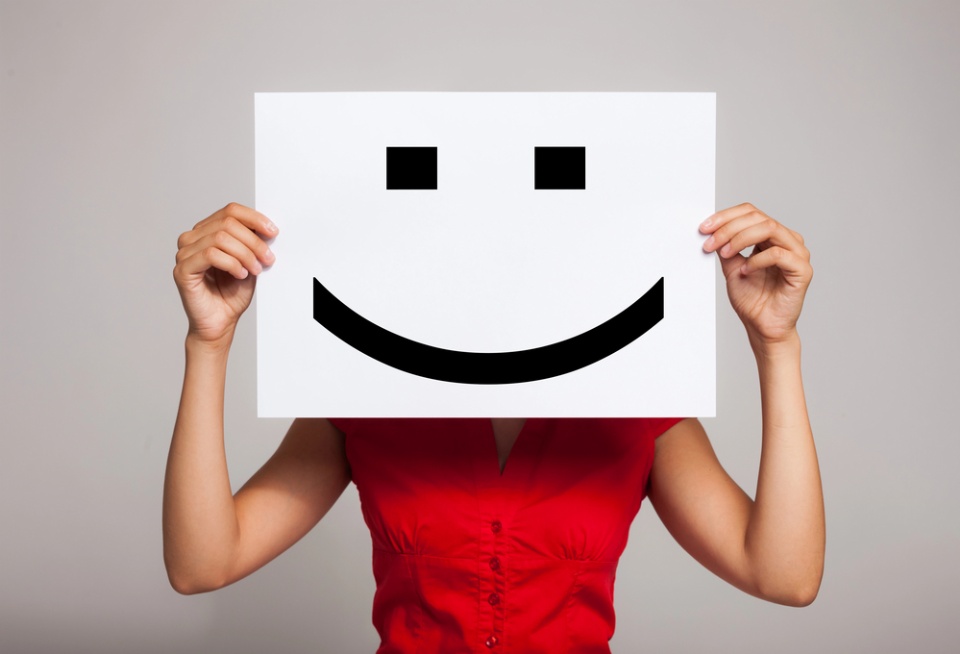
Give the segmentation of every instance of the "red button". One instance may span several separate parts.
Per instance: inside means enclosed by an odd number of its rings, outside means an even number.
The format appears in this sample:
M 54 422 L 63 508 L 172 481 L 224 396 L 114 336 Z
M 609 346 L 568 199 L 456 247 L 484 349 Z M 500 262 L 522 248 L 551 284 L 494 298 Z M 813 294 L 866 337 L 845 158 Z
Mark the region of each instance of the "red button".
M 502 523 L 498 520 L 494 520 L 491 524 L 491 528 L 494 533 L 496 533 L 500 532 L 502 528 Z
M 499 595 L 495 592 L 494 592 L 489 595 L 488 600 L 491 605 L 496 605 L 498 604 L 500 600 Z
M 496 635 L 491 635 L 486 639 L 485 644 L 488 648 L 492 648 L 498 643 L 498 639 Z
M 494 556 L 489 561 L 490 568 L 495 571 L 500 570 L 500 563 L 498 557 Z

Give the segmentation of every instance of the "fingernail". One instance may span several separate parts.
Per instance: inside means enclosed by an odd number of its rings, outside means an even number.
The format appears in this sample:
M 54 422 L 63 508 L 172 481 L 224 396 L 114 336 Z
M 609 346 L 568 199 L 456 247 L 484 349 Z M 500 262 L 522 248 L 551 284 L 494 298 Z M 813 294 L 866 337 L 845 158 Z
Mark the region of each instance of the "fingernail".
M 715 240 L 713 236 L 711 235 L 704 243 L 703 248 L 708 251 L 712 248 L 713 245 Z
M 731 253 L 731 247 L 729 243 L 722 247 L 719 253 L 723 256 L 729 256 Z
M 701 224 L 700 227 L 701 230 L 709 228 L 712 224 L 712 217 L 705 219 Z
M 266 226 L 269 231 L 272 232 L 277 232 L 278 230 L 277 226 L 271 221 L 268 221 Z
M 252 269 L 252 271 L 255 275 L 261 273 L 263 269 L 262 265 L 257 261 L 254 261 Z
M 269 262 L 273 262 L 275 260 L 275 256 L 273 252 L 268 248 L 265 253 L 264 255 L 265 259 Z

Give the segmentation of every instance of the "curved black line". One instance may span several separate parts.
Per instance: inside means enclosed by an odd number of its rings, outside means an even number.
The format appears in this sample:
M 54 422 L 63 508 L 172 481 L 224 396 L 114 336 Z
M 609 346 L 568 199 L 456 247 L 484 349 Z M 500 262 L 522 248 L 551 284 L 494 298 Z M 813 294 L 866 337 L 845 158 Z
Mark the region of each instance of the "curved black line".
M 405 338 L 376 325 L 350 309 L 314 277 L 313 292 L 313 316 L 316 321 L 347 344 L 382 363 L 412 374 L 441 381 L 470 384 L 507 384 L 528 382 L 559 376 L 592 364 L 618 351 L 638 338 L 664 318 L 664 279 L 660 278 L 645 294 L 622 312 L 598 326 L 571 338 L 541 347 L 519 351 L 483 353 L 442 349 Z

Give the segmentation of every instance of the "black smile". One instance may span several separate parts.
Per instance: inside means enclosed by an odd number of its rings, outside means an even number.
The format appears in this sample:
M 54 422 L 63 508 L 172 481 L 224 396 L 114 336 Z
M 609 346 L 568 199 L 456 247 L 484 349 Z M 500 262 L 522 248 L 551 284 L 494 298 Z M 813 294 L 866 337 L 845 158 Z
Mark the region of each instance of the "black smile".
M 519 351 L 485 353 L 460 351 L 439 348 L 411 340 L 380 327 L 351 310 L 314 277 L 313 284 L 313 318 L 333 334 L 352 347 L 382 363 L 408 373 L 440 381 L 469 384 L 508 384 L 530 382 L 558 376 L 583 368 L 615 353 L 641 336 L 664 318 L 664 279 L 660 279 L 634 303 L 607 321 L 574 337 L 545 346 Z

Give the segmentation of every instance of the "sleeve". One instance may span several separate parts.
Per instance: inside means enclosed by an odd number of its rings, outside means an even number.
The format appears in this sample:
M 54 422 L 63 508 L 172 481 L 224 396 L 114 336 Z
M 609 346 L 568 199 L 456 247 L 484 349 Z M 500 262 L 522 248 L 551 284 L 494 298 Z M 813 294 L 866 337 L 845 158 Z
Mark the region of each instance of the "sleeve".
M 649 424 L 649 432 L 656 438 L 663 434 L 676 424 L 685 419 L 682 417 L 673 417 L 671 418 L 651 418 Z
M 336 418 L 327 418 L 328 421 L 337 429 L 346 436 L 351 430 L 351 426 L 352 421 L 350 419 Z

